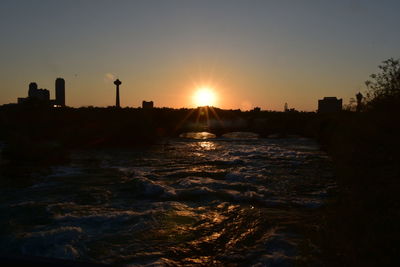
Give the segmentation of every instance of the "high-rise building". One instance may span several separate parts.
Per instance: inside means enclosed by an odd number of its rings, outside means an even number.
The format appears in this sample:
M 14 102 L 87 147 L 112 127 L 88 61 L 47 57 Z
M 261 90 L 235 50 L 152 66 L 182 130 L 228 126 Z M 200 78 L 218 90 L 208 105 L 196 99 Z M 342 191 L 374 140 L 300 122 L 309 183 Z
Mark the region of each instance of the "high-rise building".
M 57 78 L 55 82 L 55 93 L 56 95 L 55 100 L 55 104 L 64 107 L 65 105 L 65 80 L 62 78 Z
M 33 82 L 32 82 L 29 84 L 28 97 L 34 98 L 32 97 L 35 97 L 36 93 L 37 89 L 38 91 L 38 87 L 37 83 Z

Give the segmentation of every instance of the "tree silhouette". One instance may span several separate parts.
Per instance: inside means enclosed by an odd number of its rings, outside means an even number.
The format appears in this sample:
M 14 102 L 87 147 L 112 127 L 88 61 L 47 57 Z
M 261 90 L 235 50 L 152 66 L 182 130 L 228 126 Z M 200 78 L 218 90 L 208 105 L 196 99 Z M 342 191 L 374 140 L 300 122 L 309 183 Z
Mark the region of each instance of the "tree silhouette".
M 362 108 L 362 101 L 364 97 L 360 92 L 357 94 L 356 95 L 357 102 L 356 111 L 359 112 L 360 112 Z
M 367 80 L 365 83 L 368 89 L 367 96 L 368 105 L 372 107 L 379 106 L 382 104 L 391 104 L 394 102 L 398 102 L 400 98 L 400 60 L 391 58 L 384 61 L 377 67 L 380 69 L 380 73 L 370 75 L 371 80 Z

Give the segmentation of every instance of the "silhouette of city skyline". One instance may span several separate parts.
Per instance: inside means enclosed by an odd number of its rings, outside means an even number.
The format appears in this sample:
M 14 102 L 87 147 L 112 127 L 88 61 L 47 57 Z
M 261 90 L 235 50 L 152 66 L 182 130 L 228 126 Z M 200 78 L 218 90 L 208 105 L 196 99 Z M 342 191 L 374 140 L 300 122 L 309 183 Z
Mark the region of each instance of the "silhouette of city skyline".
M 38 88 L 37 82 L 30 82 L 28 89 L 28 97 L 21 97 L 17 98 L 17 104 L 24 104 L 30 102 L 35 102 L 56 107 L 65 107 L 65 80 L 62 78 L 57 78 L 55 81 L 55 99 L 50 99 L 50 91 L 46 89 Z M 337 99 L 337 97 L 325 97 L 318 101 L 318 107 L 317 112 L 320 113 L 334 112 L 338 112 L 342 110 L 342 99 Z M 121 108 L 120 99 L 120 86 L 122 83 L 118 78 L 113 82 L 116 87 L 116 97 L 115 108 Z M 146 109 L 150 109 L 154 108 L 154 101 L 147 101 L 143 100 L 141 108 Z M 357 111 L 361 106 L 361 101 L 363 96 L 359 93 L 357 96 Z M 290 112 L 297 111 L 293 108 L 288 109 L 288 104 L 285 102 L 284 108 L 284 112 Z M 255 107 L 254 110 L 262 110 L 258 107 Z
M 65 80 L 62 78 L 56 78 L 55 83 L 55 99 L 50 99 L 50 91 L 46 89 L 38 88 L 38 84 L 35 82 L 30 82 L 28 89 L 28 97 L 21 97 L 17 98 L 17 104 L 25 104 L 30 102 L 39 103 L 43 105 L 48 105 L 54 107 L 66 107 L 65 94 Z M 333 113 L 342 111 L 343 100 L 336 97 L 325 97 L 322 99 L 318 100 L 318 107 L 316 112 L 321 113 Z M 113 83 L 116 89 L 116 97 L 115 108 L 121 108 L 120 95 L 120 85 L 123 83 L 117 78 Z M 141 108 L 146 109 L 150 109 L 154 108 L 154 101 L 147 101 L 143 100 Z M 356 94 L 357 102 L 356 111 L 360 111 L 362 104 L 363 95 L 360 93 Z M 284 112 L 299 112 L 294 108 L 289 108 L 288 103 L 284 103 Z M 262 108 L 256 107 L 252 109 L 260 111 Z M 12 103 L 7 105 L 13 105 Z
M 20 104 L 34 103 L 35 104 L 47 105 L 55 107 L 65 107 L 65 80 L 62 78 L 57 78 L 55 81 L 55 99 L 50 99 L 50 91 L 46 89 L 39 89 L 36 82 L 31 82 L 28 87 L 28 97 L 21 97 L 17 98 L 17 103 Z

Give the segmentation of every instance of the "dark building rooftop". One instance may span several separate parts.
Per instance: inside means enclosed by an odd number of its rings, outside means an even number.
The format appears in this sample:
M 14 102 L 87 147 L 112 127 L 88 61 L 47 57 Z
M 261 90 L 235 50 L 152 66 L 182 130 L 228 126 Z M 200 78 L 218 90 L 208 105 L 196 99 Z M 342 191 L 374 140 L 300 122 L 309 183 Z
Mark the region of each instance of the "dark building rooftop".
M 155 106 L 154 105 L 153 101 L 148 101 L 150 102 L 144 101 L 142 103 L 142 108 L 145 109 L 151 109 Z
M 321 100 L 318 100 L 318 113 L 327 113 L 338 112 L 342 110 L 342 99 L 338 99 L 335 97 L 325 97 Z

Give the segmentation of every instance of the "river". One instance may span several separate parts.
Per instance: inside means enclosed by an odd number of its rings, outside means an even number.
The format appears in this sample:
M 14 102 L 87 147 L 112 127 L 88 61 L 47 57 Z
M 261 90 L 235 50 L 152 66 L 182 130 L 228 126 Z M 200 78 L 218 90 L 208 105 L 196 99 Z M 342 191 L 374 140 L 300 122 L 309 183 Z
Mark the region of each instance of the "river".
M 135 266 L 173 266 L 197 264 L 203 265 L 290 266 L 307 261 L 311 254 L 319 250 L 304 235 L 303 227 L 312 223 L 312 214 L 329 198 L 329 190 L 335 186 L 329 157 L 318 149 L 318 145 L 311 139 L 297 137 L 276 139 L 258 138 L 253 135 L 232 133 L 220 138 L 202 134 L 198 140 L 189 135 L 184 138 L 169 139 L 148 149 L 132 150 L 134 149 L 72 151 L 69 163 L 50 167 L 50 171 L 45 174 L 37 173 L 33 185 L 0 189 L 1 197 L 1 255 L 26 255 Z

